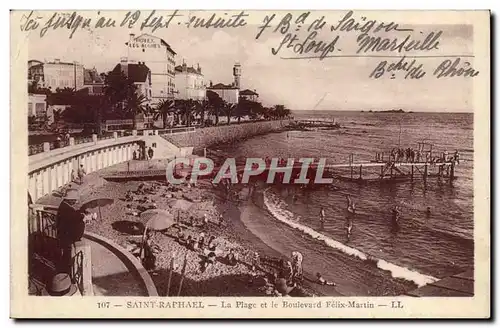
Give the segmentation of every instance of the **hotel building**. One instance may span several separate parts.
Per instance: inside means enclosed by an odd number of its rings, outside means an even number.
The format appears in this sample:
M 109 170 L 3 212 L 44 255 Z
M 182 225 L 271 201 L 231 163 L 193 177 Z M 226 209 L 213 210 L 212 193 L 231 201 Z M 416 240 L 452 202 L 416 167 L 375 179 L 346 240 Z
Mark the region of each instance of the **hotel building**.
M 151 72 L 151 79 L 152 103 L 157 103 L 163 99 L 173 99 L 175 95 L 175 57 L 176 53 L 167 42 L 160 38 L 149 34 L 142 34 L 136 37 L 131 33 L 129 40 L 126 44 L 127 48 L 127 61 L 130 63 L 136 63 L 141 62 L 149 68 Z

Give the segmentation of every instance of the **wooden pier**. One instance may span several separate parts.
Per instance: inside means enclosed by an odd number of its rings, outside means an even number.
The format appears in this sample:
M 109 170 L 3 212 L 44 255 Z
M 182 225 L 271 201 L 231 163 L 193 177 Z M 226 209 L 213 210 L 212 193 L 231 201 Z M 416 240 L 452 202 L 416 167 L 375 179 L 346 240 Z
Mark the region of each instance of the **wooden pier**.
M 413 158 L 399 159 L 394 160 L 394 156 L 386 156 L 382 153 L 375 154 L 375 159 L 371 161 L 357 162 L 354 159 L 354 155 L 349 155 L 347 161 L 343 163 L 327 163 L 321 168 L 317 162 L 310 165 L 307 174 L 307 178 L 311 181 L 315 180 L 317 171 L 323 169 L 322 177 L 365 184 L 366 183 L 393 183 L 410 181 L 423 180 L 425 186 L 430 178 L 436 178 L 440 181 L 447 181 L 451 184 L 456 179 L 455 174 L 455 168 L 458 162 L 458 158 L 452 157 L 442 156 L 438 158 L 432 157 L 432 147 L 425 157 L 421 156 L 425 161 L 417 160 L 416 162 Z M 166 169 L 160 169 L 156 167 L 148 169 L 132 170 L 112 172 L 103 177 L 106 179 L 111 180 L 163 179 L 166 179 Z M 302 163 L 298 162 L 292 166 L 291 181 L 294 181 L 301 173 L 302 167 Z M 254 178 L 266 180 L 269 173 L 269 169 L 270 163 L 266 163 L 267 167 L 262 173 L 257 176 L 251 176 Z M 214 177 L 220 168 L 216 166 L 211 174 L 198 176 L 203 179 Z M 236 169 L 240 176 L 245 170 L 245 165 L 238 165 Z M 183 176 L 188 176 L 191 172 L 189 166 L 180 171 L 184 171 Z M 287 165 L 284 158 L 278 166 L 284 167 Z M 281 174 L 277 173 L 277 178 L 279 181 Z

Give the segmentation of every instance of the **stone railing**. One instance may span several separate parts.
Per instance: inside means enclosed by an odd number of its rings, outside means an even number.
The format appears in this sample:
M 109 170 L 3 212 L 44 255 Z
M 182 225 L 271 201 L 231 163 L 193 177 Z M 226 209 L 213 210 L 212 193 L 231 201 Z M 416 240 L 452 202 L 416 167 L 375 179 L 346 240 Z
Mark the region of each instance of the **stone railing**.
M 124 137 L 134 136 L 153 135 L 151 134 L 160 135 L 196 132 L 196 128 L 192 127 L 177 127 L 177 128 L 146 130 L 129 130 L 125 131 L 123 130 L 111 132 L 106 132 L 99 136 L 95 134 L 89 137 L 77 138 L 72 137 L 67 140 L 63 140 L 51 142 L 47 142 L 40 144 L 29 145 L 28 155 L 31 156 L 57 149 L 88 143 L 88 144 L 103 140 L 114 139 L 118 139 Z

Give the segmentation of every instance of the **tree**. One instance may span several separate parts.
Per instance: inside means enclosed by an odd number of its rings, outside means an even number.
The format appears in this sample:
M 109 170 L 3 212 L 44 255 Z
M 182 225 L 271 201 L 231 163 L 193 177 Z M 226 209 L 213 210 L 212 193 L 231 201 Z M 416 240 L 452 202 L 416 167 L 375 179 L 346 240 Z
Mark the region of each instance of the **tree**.
M 183 123 L 184 124 L 189 127 L 190 126 L 193 118 L 193 114 L 196 112 L 197 106 L 197 102 L 191 99 L 180 99 L 176 101 L 176 105 L 175 105 L 178 111 L 179 115 L 181 115 Z
M 137 129 L 137 115 L 142 113 L 143 114 L 147 114 L 149 108 L 146 103 L 148 99 L 142 94 L 140 94 L 135 90 L 129 94 L 125 102 L 124 110 L 127 115 L 132 117 L 133 123 L 133 129 Z
M 209 99 L 202 99 L 204 100 L 196 101 L 196 111 L 200 116 L 201 125 L 204 126 L 205 124 L 205 116 L 206 112 L 210 112 L 210 104 L 208 100 Z
M 211 109 L 211 114 L 215 115 L 215 124 L 217 125 L 219 121 L 219 112 L 222 108 L 224 104 L 224 102 L 220 96 L 215 92 L 210 90 L 207 90 L 206 94 L 209 105 L 210 111 Z
M 153 116 L 155 121 L 161 117 L 162 119 L 163 124 L 163 128 L 167 128 L 167 120 L 169 113 L 173 113 L 176 111 L 175 102 L 176 101 L 170 100 L 166 100 L 164 99 L 159 102 L 154 110 Z
M 131 79 L 128 79 L 124 73 L 120 69 L 116 69 L 109 72 L 105 77 L 105 81 L 104 94 L 107 99 L 107 101 L 110 105 L 112 111 L 120 111 L 125 108 L 125 104 L 129 98 L 134 97 L 134 95 L 137 90 L 136 86 Z
M 223 108 L 223 112 L 226 114 L 228 122 L 227 124 L 229 125 L 230 123 L 231 116 L 233 115 L 234 111 L 235 110 L 237 106 L 236 104 L 228 103 L 224 102 Z
M 284 118 L 289 117 L 291 113 L 290 109 L 287 108 L 283 105 L 275 105 L 274 108 L 274 113 L 275 117 L 280 119 Z

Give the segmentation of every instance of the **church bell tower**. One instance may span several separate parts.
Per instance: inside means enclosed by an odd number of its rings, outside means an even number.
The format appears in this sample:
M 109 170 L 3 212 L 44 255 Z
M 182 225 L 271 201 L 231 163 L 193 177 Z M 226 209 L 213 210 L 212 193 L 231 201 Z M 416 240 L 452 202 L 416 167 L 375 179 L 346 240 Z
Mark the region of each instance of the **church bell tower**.
M 239 62 L 236 62 L 233 68 L 234 83 L 235 87 L 239 89 L 240 87 L 241 68 L 241 66 Z

